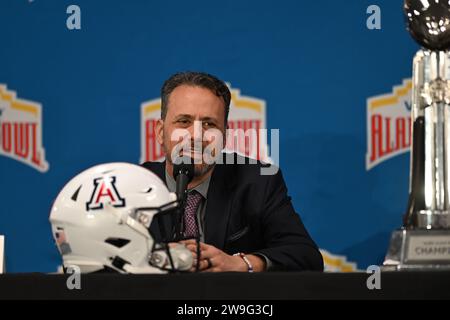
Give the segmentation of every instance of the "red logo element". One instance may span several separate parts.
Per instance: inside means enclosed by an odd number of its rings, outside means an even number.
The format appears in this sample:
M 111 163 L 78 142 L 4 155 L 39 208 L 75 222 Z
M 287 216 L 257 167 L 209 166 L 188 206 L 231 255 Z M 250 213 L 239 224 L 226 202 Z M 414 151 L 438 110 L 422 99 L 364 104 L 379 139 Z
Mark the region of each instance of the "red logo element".
M 410 79 L 406 79 L 401 86 L 394 86 L 392 93 L 372 97 L 367 100 L 367 142 L 366 165 L 366 170 L 369 170 L 384 161 L 401 154 L 409 151 L 411 143 L 411 117 L 410 113 L 411 105 L 411 95 L 412 83 Z
M 94 190 L 88 203 L 86 203 L 86 207 L 87 211 L 92 210 L 96 210 L 103 209 L 103 203 L 109 203 L 115 207 L 125 207 L 125 199 L 121 197 L 115 185 L 116 181 L 116 177 L 101 177 L 94 180 Z
M 0 84 L 0 155 L 12 158 L 16 160 L 24 163 L 42 172 L 47 172 L 49 165 L 45 158 L 45 152 L 42 142 L 42 108 L 40 104 L 35 102 L 17 98 L 16 93 L 8 90 L 6 86 Z

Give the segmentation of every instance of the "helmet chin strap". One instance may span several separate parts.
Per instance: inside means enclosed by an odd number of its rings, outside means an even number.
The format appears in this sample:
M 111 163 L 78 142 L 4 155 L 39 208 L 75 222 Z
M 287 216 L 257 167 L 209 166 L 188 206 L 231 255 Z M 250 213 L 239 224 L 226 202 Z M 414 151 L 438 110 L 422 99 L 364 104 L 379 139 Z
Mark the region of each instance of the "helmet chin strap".
M 112 267 L 117 271 L 135 274 L 152 273 L 165 273 L 168 271 L 187 271 L 193 266 L 193 258 L 191 253 L 184 245 L 176 244 L 175 246 L 168 249 L 169 252 L 162 250 L 155 251 L 151 253 L 150 261 L 148 265 L 138 266 L 136 267 L 131 265 L 128 261 L 124 260 L 118 256 L 112 258 Z
M 193 264 L 193 258 L 191 252 L 184 245 L 180 244 L 174 244 L 173 246 L 167 247 L 161 250 L 153 251 L 150 258 L 150 262 L 153 266 L 169 271 L 186 271 L 190 270 Z

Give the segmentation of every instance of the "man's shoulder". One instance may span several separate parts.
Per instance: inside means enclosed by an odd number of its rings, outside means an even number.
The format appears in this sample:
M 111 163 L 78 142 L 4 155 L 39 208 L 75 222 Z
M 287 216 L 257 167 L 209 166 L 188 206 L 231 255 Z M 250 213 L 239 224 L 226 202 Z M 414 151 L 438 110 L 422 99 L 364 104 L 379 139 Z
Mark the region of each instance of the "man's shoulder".
M 141 166 L 151 171 L 157 175 L 162 179 L 164 180 L 165 170 L 165 162 L 157 162 L 149 161 L 141 164 Z
M 164 162 L 154 161 L 149 161 L 141 164 L 141 166 L 142 166 L 149 169 L 163 168 L 164 166 Z

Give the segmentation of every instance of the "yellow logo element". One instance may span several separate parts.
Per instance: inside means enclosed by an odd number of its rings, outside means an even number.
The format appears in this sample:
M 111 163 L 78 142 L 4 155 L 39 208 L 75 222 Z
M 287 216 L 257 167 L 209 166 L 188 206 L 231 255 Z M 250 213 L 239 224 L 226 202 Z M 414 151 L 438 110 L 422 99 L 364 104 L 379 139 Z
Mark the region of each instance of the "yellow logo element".
M 358 271 L 357 266 L 357 264 L 352 262 L 347 261 L 347 257 L 345 256 L 335 255 L 323 249 L 320 249 L 324 262 L 324 271 L 331 272 L 353 272 Z
M 34 102 L 17 98 L 15 92 L 8 90 L 6 85 L 0 84 L 0 155 L 8 157 L 29 165 L 39 171 L 44 172 L 48 170 L 49 166 L 45 158 L 45 151 L 42 144 L 42 109 L 39 103 Z
M 367 142 L 366 165 L 366 170 L 369 170 L 380 163 L 393 157 L 409 151 L 411 142 L 411 120 L 410 116 L 411 104 L 411 95 L 412 83 L 411 79 L 404 79 L 402 85 L 393 87 L 392 93 L 372 97 L 367 100 Z

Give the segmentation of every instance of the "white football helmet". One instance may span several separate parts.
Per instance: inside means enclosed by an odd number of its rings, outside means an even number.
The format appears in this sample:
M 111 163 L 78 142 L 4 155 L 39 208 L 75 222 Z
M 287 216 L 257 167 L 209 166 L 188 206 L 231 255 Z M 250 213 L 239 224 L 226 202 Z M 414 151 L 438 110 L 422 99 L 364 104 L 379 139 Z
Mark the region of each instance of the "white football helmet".
M 168 248 L 167 244 L 155 242 L 149 230 L 153 218 L 158 214 L 171 214 L 178 206 L 175 194 L 169 192 L 166 186 L 155 174 L 140 166 L 127 163 L 108 163 L 95 166 L 81 173 L 67 183 L 55 200 L 49 216 L 55 241 L 63 260 L 63 267 L 78 266 L 82 272 L 92 272 L 106 269 L 124 273 L 159 273 L 178 270 L 189 270 L 193 263 L 192 253 L 182 245 Z

